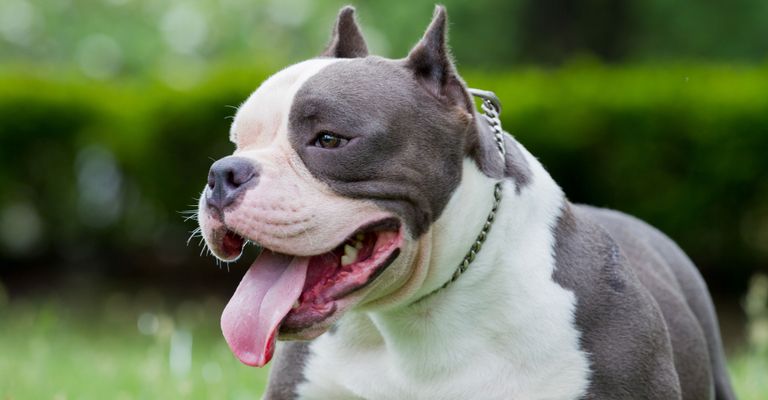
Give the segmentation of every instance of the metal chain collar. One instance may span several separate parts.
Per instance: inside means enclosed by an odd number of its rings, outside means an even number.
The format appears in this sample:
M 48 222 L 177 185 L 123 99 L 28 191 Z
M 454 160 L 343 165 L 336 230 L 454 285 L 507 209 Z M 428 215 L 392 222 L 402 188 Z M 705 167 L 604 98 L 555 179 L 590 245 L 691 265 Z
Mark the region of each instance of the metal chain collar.
M 502 181 L 495 183 L 493 195 L 494 199 L 491 210 L 487 217 L 482 229 L 467 253 L 449 280 L 440 287 L 420 298 L 417 302 L 433 295 L 453 283 L 467 270 L 469 266 L 475 259 L 482 247 L 489 233 L 496 216 L 497 211 L 502 198 Z M 470 88 L 469 93 L 482 99 L 482 115 L 490 127 L 494 134 L 494 138 L 503 162 L 506 162 L 506 152 L 504 144 L 503 132 L 499 116 L 501 111 L 501 105 L 499 100 L 493 92 Z

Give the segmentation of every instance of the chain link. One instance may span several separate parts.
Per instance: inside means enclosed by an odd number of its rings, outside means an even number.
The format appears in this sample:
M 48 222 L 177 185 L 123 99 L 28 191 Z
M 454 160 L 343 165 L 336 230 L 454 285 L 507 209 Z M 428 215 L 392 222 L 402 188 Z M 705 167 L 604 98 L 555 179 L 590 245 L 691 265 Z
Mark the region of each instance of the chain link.
M 497 182 L 494 187 L 494 201 L 490 212 L 487 217 L 482 229 L 467 253 L 449 280 L 440 287 L 419 299 L 417 302 L 433 295 L 453 283 L 467 270 L 469 266 L 475 259 L 487 238 L 496 216 L 502 197 L 502 182 Z M 474 89 L 468 89 L 471 94 L 482 99 L 482 105 L 483 117 L 493 132 L 496 144 L 503 161 L 505 162 L 506 158 L 506 152 L 500 118 L 501 106 L 499 101 L 495 94 L 491 92 Z

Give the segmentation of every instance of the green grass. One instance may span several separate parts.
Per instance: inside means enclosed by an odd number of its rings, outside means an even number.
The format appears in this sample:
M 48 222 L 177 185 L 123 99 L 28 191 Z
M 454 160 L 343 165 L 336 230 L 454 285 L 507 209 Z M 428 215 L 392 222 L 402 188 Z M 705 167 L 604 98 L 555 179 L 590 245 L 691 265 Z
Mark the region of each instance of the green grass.
M 266 380 L 267 371 L 244 366 L 233 357 L 221 336 L 217 323 L 223 304 L 219 299 L 207 298 L 170 305 L 156 292 L 135 296 L 114 293 L 98 301 L 88 303 L 50 298 L 43 301 L 16 300 L 4 303 L 0 295 L 0 400 L 31 399 L 120 399 L 259 399 Z M 731 360 L 730 367 L 741 400 L 763 400 L 768 392 L 768 359 L 764 356 L 745 353 Z M 172 371 L 170 359 L 172 342 L 191 337 L 191 362 L 188 367 L 180 366 L 176 372 Z
M 88 305 L 63 303 L 53 300 L 42 302 L 15 302 L 0 309 L 0 400 L 31 399 L 121 399 L 259 399 L 266 381 L 267 371 L 244 366 L 232 356 L 220 333 L 217 323 L 223 304 L 212 299 L 195 302 L 188 301 L 172 307 L 164 306 L 152 295 L 134 299 L 121 295 L 112 295 L 101 303 Z M 174 373 L 170 366 L 172 341 L 186 337 L 192 339 L 191 362 L 187 369 L 182 365 Z M 140 324 L 145 333 L 140 332 Z
M 744 352 L 744 353 L 729 360 L 729 367 L 735 388 L 739 399 L 744 400 L 763 400 L 768 398 L 768 353 Z

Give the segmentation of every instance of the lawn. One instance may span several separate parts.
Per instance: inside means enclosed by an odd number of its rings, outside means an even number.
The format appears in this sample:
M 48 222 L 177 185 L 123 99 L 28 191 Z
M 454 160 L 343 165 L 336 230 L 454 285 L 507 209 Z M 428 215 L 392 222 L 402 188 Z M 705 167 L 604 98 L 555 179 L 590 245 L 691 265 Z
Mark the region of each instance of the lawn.
M 197 301 L 185 301 L 173 306 L 164 305 L 160 296 L 151 293 L 135 297 L 118 294 L 110 295 L 99 304 L 73 304 L 52 299 L 41 302 L 19 301 L 0 307 L 0 400 L 55 399 L 99 400 L 160 399 L 229 399 L 236 400 L 259 399 L 266 381 L 267 371 L 244 366 L 232 356 L 217 327 L 218 315 L 224 304 L 212 298 Z
M 0 300 L 0 400 L 31 399 L 78 399 L 89 400 L 116 399 L 120 400 L 139 399 L 259 399 L 268 371 L 244 366 L 234 359 L 221 336 L 217 323 L 223 304 L 218 298 L 206 298 L 169 303 L 158 291 L 135 295 L 113 293 L 96 302 L 64 300 L 55 297 L 44 300 L 15 299 L 11 302 Z M 767 358 L 745 353 L 731 360 L 731 368 L 737 390 L 742 400 L 764 400 L 768 392 L 768 362 Z

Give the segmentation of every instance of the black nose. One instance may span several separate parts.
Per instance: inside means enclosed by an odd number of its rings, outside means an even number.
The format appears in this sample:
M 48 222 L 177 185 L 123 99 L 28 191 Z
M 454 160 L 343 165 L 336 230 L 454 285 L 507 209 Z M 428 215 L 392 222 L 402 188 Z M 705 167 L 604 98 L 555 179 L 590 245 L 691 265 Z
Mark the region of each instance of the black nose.
M 255 163 L 245 158 L 232 156 L 228 156 L 217 161 L 211 166 L 208 177 L 208 187 L 206 191 L 206 201 L 207 205 L 220 211 L 231 204 L 249 188 L 255 185 L 258 180 L 258 169 Z

